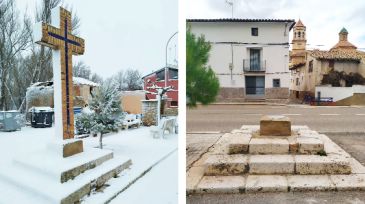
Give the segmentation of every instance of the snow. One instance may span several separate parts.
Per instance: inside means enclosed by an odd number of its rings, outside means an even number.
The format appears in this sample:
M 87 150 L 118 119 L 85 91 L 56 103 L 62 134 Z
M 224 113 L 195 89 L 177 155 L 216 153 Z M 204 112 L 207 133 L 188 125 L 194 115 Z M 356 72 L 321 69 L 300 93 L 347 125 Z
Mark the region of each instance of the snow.
M 30 112 L 34 112 L 32 111 L 36 112 L 40 112 L 43 111 L 48 112 L 52 112 L 54 111 L 53 108 L 46 106 L 41 106 L 37 107 L 33 107 L 28 110 Z
M 178 203 L 178 180 L 177 182 L 178 174 L 178 154 L 176 150 L 164 160 L 162 161 L 154 167 L 152 169 L 149 173 L 144 176 L 133 185 L 124 192 L 114 199 L 112 200 L 111 204 L 117 204 L 124 203 L 128 204 L 139 203 L 152 203 L 169 204 L 173 204 Z M 141 192 L 143 192 L 143 196 L 141 196 Z
M 93 82 L 84 78 L 78 77 L 73 77 L 73 83 L 79 85 L 88 85 L 93 87 L 97 87 L 101 85 L 100 84 Z
M 158 174 L 161 159 L 177 150 L 177 135 L 170 135 L 165 139 L 153 139 L 149 133 L 150 127 L 139 127 L 141 128 L 121 131 L 115 134 L 106 134 L 103 139 L 104 147 L 104 151 L 114 151 L 114 159 L 123 158 L 128 158 L 132 160 L 132 164 L 129 170 L 123 171 L 120 177 L 109 180 L 109 186 L 102 192 L 94 192 L 89 196 L 84 198 L 83 203 L 102 203 L 119 193 L 118 199 L 124 200 L 128 203 L 135 198 L 132 196 L 147 192 L 145 190 L 138 192 L 141 188 L 139 183 L 162 181 L 169 174 L 162 172 Z M 0 203 L 38 203 L 46 203 L 50 200 L 49 196 L 53 194 L 48 193 L 46 198 L 35 193 L 29 190 L 36 182 L 40 190 L 47 186 L 47 191 L 52 192 L 48 186 L 53 179 L 47 180 L 44 175 L 38 177 L 37 174 L 32 174 L 30 169 L 26 171 L 26 175 L 20 174 L 20 165 L 14 165 L 14 159 L 25 158 L 30 158 L 28 162 L 33 163 L 43 163 L 42 159 L 35 161 L 36 155 L 33 153 L 49 148 L 48 145 L 58 139 L 54 134 L 54 127 L 50 128 L 39 129 L 28 127 L 24 127 L 21 131 L 11 132 L 0 132 L 0 144 L 2 144 L 0 150 L 0 161 L 1 171 L 10 171 L 7 173 L 19 175 L 17 180 L 25 185 L 16 185 L 6 182 L 0 175 L 0 192 L 6 192 L 6 195 L 0 197 Z M 168 168 L 162 165 L 170 159 L 162 160 L 161 168 L 171 171 L 172 182 L 164 183 L 159 182 L 155 183 L 155 188 L 150 188 L 149 194 L 158 195 L 161 188 L 172 189 L 164 196 L 170 200 L 177 199 L 175 182 L 177 182 L 177 159 L 175 159 L 175 164 L 169 162 Z M 105 166 L 89 175 L 81 175 L 72 181 L 64 184 L 71 189 L 79 185 L 115 164 L 109 164 Z M 83 139 L 85 151 L 98 146 L 98 137 L 92 137 Z M 135 181 L 137 182 L 128 188 L 138 185 L 131 190 L 126 188 Z M 55 197 L 62 196 L 68 192 L 59 192 Z M 142 177 L 140 176 L 152 167 L 151 171 Z M 52 169 L 44 169 L 48 172 L 52 172 Z M 59 166 L 54 169 L 65 169 Z M 45 161 L 45 163 L 52 163 L 52 161 Z M 63 186 L 61 189 L 68 189 Z M 126 197 L 123 194 L 125 189 Z M 60 189 L 58 185 L 55 189 Z

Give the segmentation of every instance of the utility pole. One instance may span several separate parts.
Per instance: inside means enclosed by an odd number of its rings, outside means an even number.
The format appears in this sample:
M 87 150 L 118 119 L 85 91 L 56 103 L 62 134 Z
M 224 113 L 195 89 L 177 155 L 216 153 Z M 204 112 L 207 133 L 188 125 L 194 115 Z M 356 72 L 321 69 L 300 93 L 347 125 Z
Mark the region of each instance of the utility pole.
M 227 0 L 225 1 L 230 7 L 231 5 L 231 16 L 232 20 L 234 16 L 233 14 L 234 8 L 234 4 L 233 0 L 229 0 L 231 1 Z

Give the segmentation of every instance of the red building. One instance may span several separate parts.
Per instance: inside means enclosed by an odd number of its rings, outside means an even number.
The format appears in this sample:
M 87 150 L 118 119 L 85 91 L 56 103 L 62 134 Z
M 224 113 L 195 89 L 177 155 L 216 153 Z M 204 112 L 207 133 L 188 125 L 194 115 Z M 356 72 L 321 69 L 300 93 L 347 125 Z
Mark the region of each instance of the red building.
M 154 84 L 159 87 L 165 87 L 172 86 L 173 91 L 172 89 L 166 93 L 168 102 L 167 103 L 167 107 L 177 107 L 178 105 L 178 70 L 177 68 L 169 67 L 166 68 L 164 67 L 147 75 L 141 78 L 144 80 L 144 90 L 150 92 L 152 92 L 157 93 L 156 89 L 152 88 L 151 88 Z M 147 99 L 156 99 L 156 95 L 155 94 L 147 93 L 146 96 Z M 164 79 L 167 78 L 167 80 Z

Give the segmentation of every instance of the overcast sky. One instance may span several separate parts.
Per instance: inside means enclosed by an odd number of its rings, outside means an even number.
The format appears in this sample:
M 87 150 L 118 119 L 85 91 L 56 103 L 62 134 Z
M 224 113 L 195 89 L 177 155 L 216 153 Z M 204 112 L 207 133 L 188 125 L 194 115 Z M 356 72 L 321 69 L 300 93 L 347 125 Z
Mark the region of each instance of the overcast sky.
M 103 77 L 108 77 L 122 69 L 133 68 L 140 70 L 143 74 L 147 74 L 153 70 L 156 70 L 165 66 L 165 48 L 168 38 L 178 30 L 178 4 L 177 0 L 110 0 L 106 1 L 94 0 L 64 0 L 63 4 L 71 6 L 81 20 L 81 26 L 79 30 L 79 37 L 85 38 L 85 55 L 73 57 L 74 61 L 81 60 L 85 62 L 92 70 Z M 33 15 L 37 4 L 41 4 L 41 0 L 17 0 L 17 6 L 22 12 L 26 11 L 29 15 Z M 169 45 L 169 55 L 168 59 L 170 64 L 174 62 L 177 57 L 177 36 L 172 39 Z
M 363 0 L 310 0 L 233 0 L 234 4 L 234 18 L 269 18 L 292 19 L 298 20 L 300 18 L 307 28 L 307 48 L 329 49 L 338 42 L 338 32 L 344 27 L 349 31 L 349 41 L 359 48 L 365 48 L 365 27 L 363 26 L 365 18 L 365 1 Z M 231 7 L 223 0 L 186 0 L 187 9 L 186 13 L 188 18 L 229 18 L 232 16 L 231 11 Z M 293 38 L 291 34 L 290 41 Z M 315 46 L 317 45 L 325 45 L 323 46 Z

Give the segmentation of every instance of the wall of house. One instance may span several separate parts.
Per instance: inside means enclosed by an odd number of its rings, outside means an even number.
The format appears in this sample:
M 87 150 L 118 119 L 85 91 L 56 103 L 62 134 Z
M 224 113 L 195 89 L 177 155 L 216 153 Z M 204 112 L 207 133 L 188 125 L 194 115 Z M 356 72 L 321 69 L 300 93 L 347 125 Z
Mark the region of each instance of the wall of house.
M 244 87 L 245 89 L 245 76 L 243 71 L 244 61 L 249 59 L 249 49 L 254 48 L 261 49 L 261 60 L 266 62 L 265 84 L 266 88 L 272 88 L 272 79 L 279 78 L 281 83 L 281 87 L 288 90 L 290 85 L 290 73 L 288 68 L 289 58 L 289 50 L 287 45 L 265 45 L 269 43 L 289 43 L 289 27 L 285 27 L 285 23 L 272 23 L 256 22 L 250 23 L 226 22 L 214 23 L 190 22 L 192 32 L 199 36 L 203 34 L 206 40 L 212 42 L 212 47 L 208 64 L 212 67 L 220 81 L 221 90 L 218 98 L 223 99 L 226 97 L 240 98 L 245 96 Z M 258 36 L 251 36 L 251 27 L 258 27 L 259 32 Z M 218 42 L 231 42 L 250 43 L 249 45 L 245 44 L 235 44 L 232 46 L 229 44 L 215 44 Z M 233 50 L 233 71 L 230 70 L 229 65 L 232 61 L 232 48 Z M 271 93 L 271 96 L 276 95 Z
M 142 114 L 142 100 L 145 100 L 145 95 L 144 91 L 143 91 L 137 90 L 139 91 L 128 91 L 122 92 L 121 99 L 121 105 L 124 112 L 127 112 L 133 114 Z
M 315 89 L 315 96 L 318 97 L 318 92 L 321 92 L 321 97 L 333 97 L 333 101 L 335 101 L 335 102 L 354 95 L 355 93 L 358 94 L 364 94 L 365 92 L 365 86 L 361 85 L 355 85 L 351 87 L 341 87 L 321 86 L 317 86 Z
M 175 101 L 178 102 L 178 79 L 168 79 L 167 84 L 167 86 L 172 86 L 174 90 L 172 90 L 166 93 L 168 100 L 167 108 L 168 107 L 172 107 L 171 105 L 171 101 Z M 157 91 L 154 89 L 146 89 L 149 87 L 154 83 L 158 86 L 161 87 L 165 87 L 165 80 L 157 81 L 157 77 L 156 74 L 152 74 L 144 78 L 144 90 L 148 90 L 147 91 L 156 93 Z M 156 95 L 148 93 L 146 93 L 146 97 L 149 99 L 156 99 Z M 168 76 L 169 76 L 168 72 L 167 75 Z M 147 82 L 150 81 L 150 83 Z

